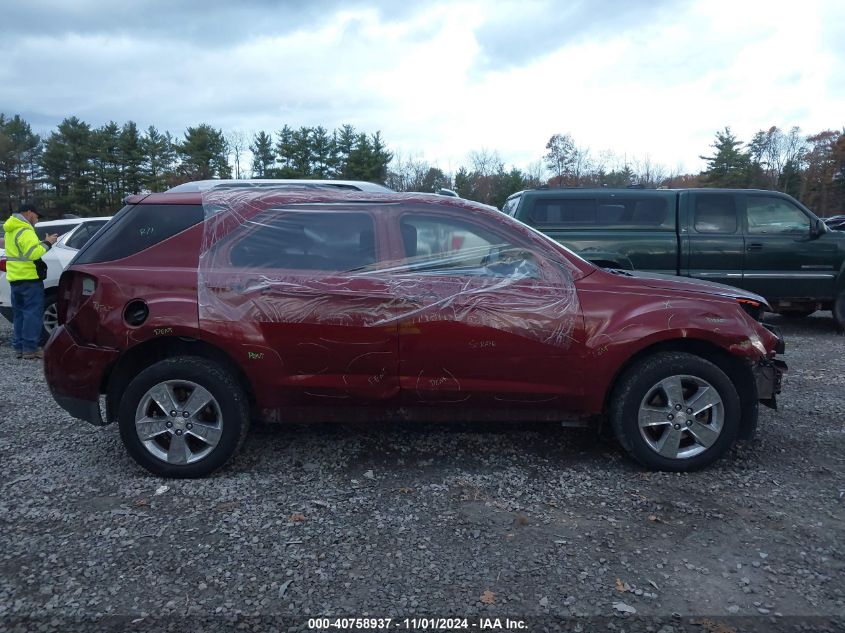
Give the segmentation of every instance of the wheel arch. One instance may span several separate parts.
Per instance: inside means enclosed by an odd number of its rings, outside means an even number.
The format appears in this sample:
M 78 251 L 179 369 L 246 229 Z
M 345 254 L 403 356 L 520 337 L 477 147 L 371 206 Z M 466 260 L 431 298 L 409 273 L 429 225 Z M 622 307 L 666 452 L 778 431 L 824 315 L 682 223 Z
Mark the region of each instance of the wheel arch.
M 686 352 L 703 358 L 711 362 L 721 369 L 736 386 L 741 405 L 742 415 L 739 437 L 743 439 L 751 439 L 756 431 L 759 404 L 756 383 L 752 369 L 748 362 L 731 354 L 714 343 L 699 339 L 684 338 L 657 342 L 640 350 L 630 357 L 618 368 L 609 384 L 604 400 L 603 410 L 606 415 L 609 410 L 611 399 L 621 378 L 627 370 L 646 357 L 662 352 Z
M 246 394 L 250 407 L 254 411 L 256 399 L 250 382 L 241 368 L 225 351 L 205 341 L 187 337 L 162 337 L 146 341 L 128 350 L 120 356 L 104 374 L 100 387 L 100 393 L 106 394 L 106 423 L 110 424 L 117 419 L 117 411 L 121 395 L 134 377 L 146 368 L 159 361 L 178 356 L 195 356 L 216 362 L 228 370 L 234 375 Z

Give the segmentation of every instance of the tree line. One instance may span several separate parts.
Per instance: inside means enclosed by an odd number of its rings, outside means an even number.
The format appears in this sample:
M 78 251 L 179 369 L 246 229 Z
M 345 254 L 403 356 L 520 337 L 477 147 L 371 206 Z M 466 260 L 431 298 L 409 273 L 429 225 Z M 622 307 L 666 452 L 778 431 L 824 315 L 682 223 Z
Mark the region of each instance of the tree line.
M 483 149 L 470 152 L 465 163 L 450 174 L 420 157 L 391 152 L 380 132 L 368 134 L 346 124 L 331 131 L 321 126 L 293 128 L 285 124 L 275 132 L 261 131 L 248 135 L 240 131 L 226 133 L 205 123 L 187 129 L 180 139 L 153 126 L 141 131 L 132 120 L 121 125 L 111 122 L 96 128 L 75 117 L 66 118 L 43 140 L 21 116 L 0 115 L 0 203 L 9 212 L 23 199 L 34 199 L 56 214 L 71 212 L 83 215 L 115 213 L 127 194 L 162 191 L 186 181 L 213 178 L 300 178 L 361 180 L 383 183 L 397 191 L 435 191 L 442 188 L 453 189 L 462 197 L 502 207 L 509 194 L 528 188 L 542 186 L 592 187 L 725 187 L 774 189 L 791 194 L 822 216 L 845 212 L 845 130 L 805 135 L 797 126 L 785 131 L 775 126 L 759 131 L 745 144 L 727 128 L 717 132 L 701 173 L 692 174 L 663 166 L 648 157 L 619 156 L 610 151 L 597 152 L 578 144 L 570 134 L 553 134 L 546 145 L 544 154 L 525 169 L 506 165 L 496 150 Z
M 256 178 L 335 178 L 384 182 L 392 156 L 379 132 L 368 134 L 357 131 L 352 125 L 344 125 L 330 133 L 322 127 L 293 129 L 285 124 L 275 135 L 262 131 L 254 135 L 249 144 L 242 133 L 226 133 L 207 124 L 187 128 L 181 140 L 152 126 L 142 131 L 132 120 L 121 125 L 111 122 L 96 128 L 75 117 L 66 118 L 44 140 L 33 131 L 30 124 L 18 115 L 10 117 L 0 113 L 0 204 L 6 212 L 13 211 L 22 200 L 34 200 L 57 215 L 70 212 L 81 215 L 111 214 L 119 209 L 125 196 L 136 193 L 162 191 L 181 183 L 201 179 L 243 177 L 250 175 L 240 166 L 247 148 L 252 156 L 251 173 Z

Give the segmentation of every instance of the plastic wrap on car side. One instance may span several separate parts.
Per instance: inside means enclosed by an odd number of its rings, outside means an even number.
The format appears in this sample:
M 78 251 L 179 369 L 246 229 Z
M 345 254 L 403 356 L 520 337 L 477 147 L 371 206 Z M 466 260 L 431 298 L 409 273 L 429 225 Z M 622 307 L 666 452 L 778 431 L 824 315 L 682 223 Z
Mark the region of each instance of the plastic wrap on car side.
M 313 191 L 210 190 L 202 196 L 205 219 L 198 278 L 199 317 L 202 322 L 249 324 L 295 324 L 375 328 L 407 326 L 429 321 L 458 322 L 502 331 L 559 348 L 568 348 L 579 311 L 572 270 L 518 222 L 468 203 L 452 201 L 444 208 L 442 199 L 424 195 L 337 193 L 315 195 Z M 441 252 L 414 252 L 421 239 L 398 225 L 401 214 L 445 213 L 461 220 L 494 227 L 492 234 L 513 238 L 491 244 L 470 233 L 444 234 Z M 427 236 L 425 245 L 439 244 L 440 236 Z

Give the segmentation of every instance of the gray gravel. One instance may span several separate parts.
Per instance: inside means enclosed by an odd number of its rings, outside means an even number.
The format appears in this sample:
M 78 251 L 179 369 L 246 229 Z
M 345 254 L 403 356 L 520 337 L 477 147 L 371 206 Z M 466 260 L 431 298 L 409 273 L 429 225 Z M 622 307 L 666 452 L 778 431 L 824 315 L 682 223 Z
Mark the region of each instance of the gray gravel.
M 15 360 L 6 342 L 0 352 L 0 628 L 69 630 L 74 619 L 80 629 L 106 627 L 106 614 L 129 617 L 133 630 L 147 622 L 224 622 L 224 616 L 294 616 L 241 621 L 246 628 L 286 630 L 312 615 L 404 617 L 421 616 L 517 617 L 548 616 L 533 623 L 556 628 L 554 618 L 577 616 L 581 630 L 723 631 L 808 626 L 808 630 L 845 630 L 845 337 L 834 335 L 829 312 L 799 322 L 771 318 L 784 328 L 790 367 L 778 412 L 763 408 L 758 439 L 704 472 L 689 475 L 648 473 L 631 463 L 614 444 L 597 441 L 592 433 L 538 425 L 272 426 L 255 427 L 237 460 L 210 480 L 166 481 L 145 474 L 123 451 L 116 427 L 96 428 L 70 418 L 51 401 L 38 363 Z M 824 616 L 803 625 L 792 616 Z

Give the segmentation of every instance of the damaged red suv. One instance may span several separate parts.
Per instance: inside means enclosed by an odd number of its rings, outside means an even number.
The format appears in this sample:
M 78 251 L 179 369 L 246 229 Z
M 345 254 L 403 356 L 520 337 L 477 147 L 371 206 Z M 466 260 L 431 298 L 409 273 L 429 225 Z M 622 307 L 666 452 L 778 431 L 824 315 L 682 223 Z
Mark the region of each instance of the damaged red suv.
M 758 319 L 767 306 L 762 298 L 725 286 L 692 280 L 599 269 L 533 229 L 490 208 L 459 199 L 433 195 L 218 187 L 204 192 L 137 195 L 80 252 L 60 280 L 59 325 L 45 349 L 45 373 L 55 400 L 73 416 L 99 426 L 117 421 L 127 452 L 150 472 L 169 477 L 202 477 L 223 465 L 241 445 L 252 419 L 275 421 L 328 419 L 545 420 L 577 426 L 608 424 L 626 451 L 649 469 L 687 471 L 703 467 L 723 455 L 737 437 L 751 437 L 757 425 L 758 401 L 773 406 L 785 365 L 774 357 L 784 350 L 782 338 Z

